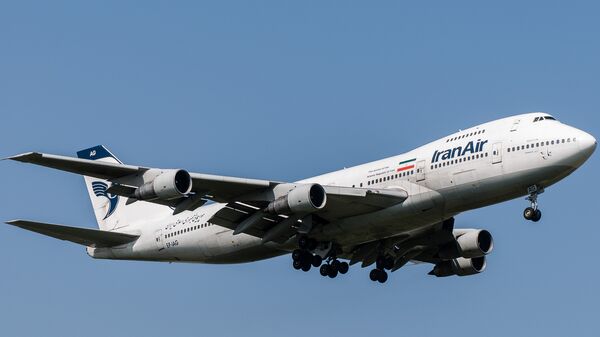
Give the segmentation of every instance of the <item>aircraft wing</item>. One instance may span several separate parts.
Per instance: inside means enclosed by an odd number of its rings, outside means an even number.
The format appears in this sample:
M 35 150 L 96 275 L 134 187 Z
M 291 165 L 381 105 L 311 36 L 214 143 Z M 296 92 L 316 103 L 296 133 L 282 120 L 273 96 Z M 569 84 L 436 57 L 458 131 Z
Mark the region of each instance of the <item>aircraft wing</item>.
M 266 242 L 272 241 L 283 243 L 296 233 L 304 225 L 302 219 L 289 216 L 267 214 L 263 210 L 267 202 L 242 202 L 238 201 L 229 203 L 214 215 L 210 221 L 220 226 L 232 229 L 237 234 L 241 232 L 261 238 Z M 408 198 L 408 193 L 404 190 L 372 189 L 330 186 L 323 186 L 327 195 L 327 202 L 323 210 L 313 213 L 312 221 L 322 224 L 326 224 L 350 217 L 378 211 L 403 202 Z
M 259 237 L 266 241 L 284 242 L 304 227 L 312 226 L 312 222 L 318 225 L 325 225 L 345 218 L 378 211 L 403 202 L 408 198 L 408 191 L 402 188 L 392 189 L 359 188 L 335 186 L 323 186 L 327 201 L 323 208 L 315 212 L 307 219 L 306 214 L 301 217 L 267 214 L 265 209 L 272 201 L 285 195 L 302 184 L 242 178 L 196 173 L 189 173 L 192 185 L 190 193 L 173 199 L 161 199 L 143 200 L 172 207 L 175 214 L 188 210 L 193 210 L 210 200 L 228 204 L 214 216 L 212 220 L 216 224 L 235 230 L 236 234 L 245 233 Z M 133 192 L 148 181 L 152 181 L 166 170 L 89 159 L 95 151 L 107 151 L 104 147 L 99 146 L 79 152 L 85 154 L 88 150 L 90 155 L 83 158 L 78 158 L 34 152 L 25 153 L 8 158 L 12 160 L 39 165 L 65 171 L 106 180 L 113 183 L 106 192 L 127 197 L 128 203 L 137 201 Z
M 136 240 L 139 236 L 123 233 L 93 229 L 73 227 L 25 220 L 13 220 L 6 222 L 7 224 L 55 238 L 72 242 L 86 246 L 95 247 L 111 247 L 129 243 Z
M 16 161 L 34 164 L 69 172 L 111 181 L 115 183 L 109 192 L 126 196 L 138 186 L 131 182 L 136 177 L 142 175 L 150 170 L 161 170 L 146 167 L 112 163 L 108 162 L 34 152 L 26 153 L 7 158 Z M 192 192 L 203 198 L 220 202 L 234 201 L 236 197 L 271 187 L 280 183 L 265 180 L 251 179 L 196 173 L 189 173 L 192 180 Z M 156 202 L 175 207 L 183 200 L 175 200 L 168 202 Z

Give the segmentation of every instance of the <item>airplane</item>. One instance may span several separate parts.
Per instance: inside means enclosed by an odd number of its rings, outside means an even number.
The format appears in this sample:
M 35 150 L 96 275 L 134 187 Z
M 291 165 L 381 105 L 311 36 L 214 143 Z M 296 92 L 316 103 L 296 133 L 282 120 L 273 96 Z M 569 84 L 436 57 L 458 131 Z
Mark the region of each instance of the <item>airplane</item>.
M 508 117 L 459 131 L 403 154 L 295 182 L 283 182 L 194 173 L 181 169 L 162 169 L 124 164 L 104 146 L 97 146 L 77 152 L 77 158 L 36 152 L 23 153 L 6 159 L 34 164 L 83 175 L 98 224 L 99 229 L 83 228 L 25 220 L 11 220 L 7 224 L 85 246 L 89 257 L 101 259 L 227 264 L 243 263 L 266 259 L 291 253 L 293 268 L 307 272 L 315 267 L 323 277 L 334 278 L 349 271 L 350 266 L 359 263 L 364 267 L 374 266 L 368 275 L 373 282 L 386 283 L 389 273 L 409 264 L 430 263 L 433 267 L 429 274 L 438 277 L 476 275 L 486 270 L 486 257 L 494 248 L 492 235 L 485 229 L 455 229 L 455 217 L 463 212 L 526 196 L 529 204 L 523 213 L 524 219 L 536 222 L 542 219 L 537 197 L 551 186 L 571 174 L 591 156 L 597 145 L 596 139 L 590 134 L 562 123 L 547 113 L 537 112 Z

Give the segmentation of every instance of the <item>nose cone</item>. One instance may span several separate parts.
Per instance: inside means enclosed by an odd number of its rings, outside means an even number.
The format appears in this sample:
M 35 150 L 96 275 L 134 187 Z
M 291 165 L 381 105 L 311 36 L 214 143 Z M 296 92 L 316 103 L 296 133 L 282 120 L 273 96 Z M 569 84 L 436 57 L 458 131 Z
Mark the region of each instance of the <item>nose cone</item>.
M 585 155 L 589 158 L 595 150 L 597 146 L 597 140 L 591 135 L 587 133 L 582 131 L 581 134 L 578 139 L 580 150 Z

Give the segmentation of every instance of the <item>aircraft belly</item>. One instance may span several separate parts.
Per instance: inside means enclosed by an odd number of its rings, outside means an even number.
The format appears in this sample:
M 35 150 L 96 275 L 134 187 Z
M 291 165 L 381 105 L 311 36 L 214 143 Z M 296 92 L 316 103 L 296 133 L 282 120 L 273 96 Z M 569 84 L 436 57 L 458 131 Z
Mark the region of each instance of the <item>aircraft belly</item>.
M 562 179 L 573 171 L 570 166 L 555 166 L 538 167 L 490 177 L 479 180 L 476 188 L 472 188 L 474 183 L 470 182 L 459 185 L 452 189 L 442 190 L 441 193 L 445 196 L 447 205 L 446 211 L 457 213 L 486 206 L 520 197 L 527 195 L 527 187 L 534 185 L 538 185 L 548 187 Z
M 339 222 L 330 224 L 318 230 L 314 235 L 321 240 L 331 240 L 342 245 L 348 245 L 385 238 L 437 223 L 451 216 L 444 213 L 444 201 L 442 196 L 437 192 L 422 186 L 420 191 L 412 195 L 404 202 L 380 211 L 343 220 Z

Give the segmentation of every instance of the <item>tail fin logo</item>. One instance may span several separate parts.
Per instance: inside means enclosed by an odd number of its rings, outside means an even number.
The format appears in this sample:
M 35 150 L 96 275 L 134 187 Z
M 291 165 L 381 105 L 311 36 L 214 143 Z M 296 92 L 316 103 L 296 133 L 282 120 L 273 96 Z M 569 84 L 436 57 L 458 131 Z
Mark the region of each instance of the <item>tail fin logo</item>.
M 108 218 L 109 216 L 113 214 L 118 204 L 119 200 L 119 196 L 110 194 L 106 192 L 109 186 L 105 183 L 100 181 L 96 181 L 92 182 L 92 186 L 94 193 L 97 197 L 103 197 L 107 198 L 109 202 L 109 206 L 108 211 L 104 219 Z

